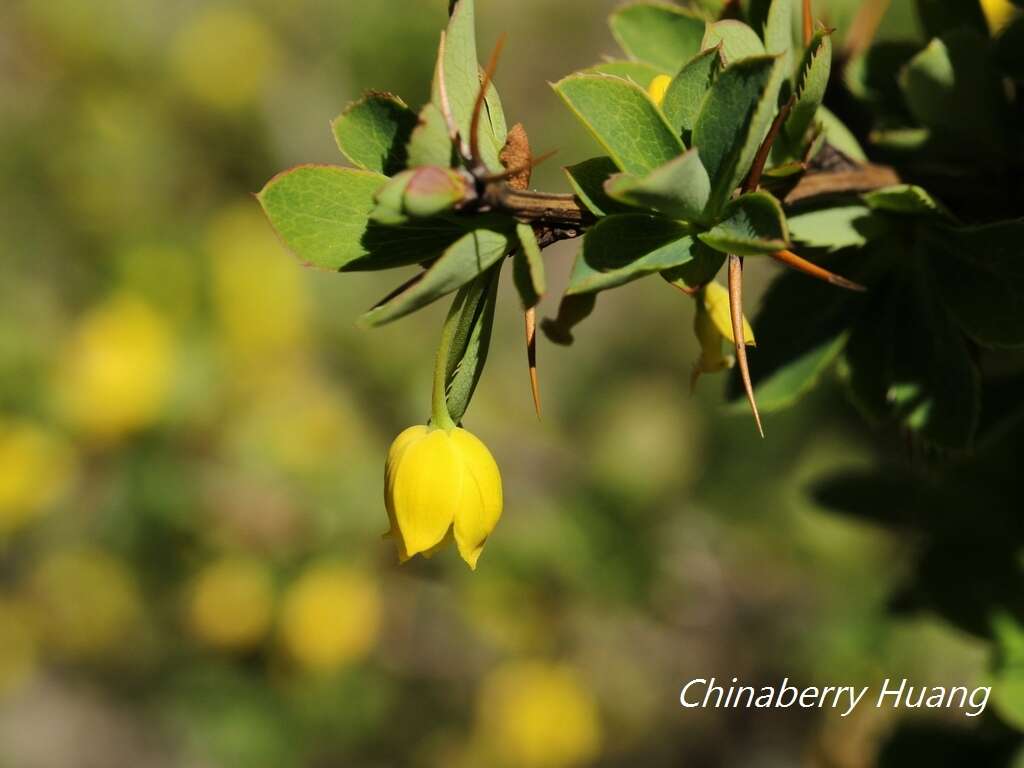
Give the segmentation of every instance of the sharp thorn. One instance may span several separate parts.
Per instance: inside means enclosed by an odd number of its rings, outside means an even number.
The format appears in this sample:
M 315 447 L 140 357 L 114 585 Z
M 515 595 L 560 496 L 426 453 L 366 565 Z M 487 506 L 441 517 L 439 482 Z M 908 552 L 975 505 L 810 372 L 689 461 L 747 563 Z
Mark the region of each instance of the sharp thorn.
M 845 289 L 860 292 L 867 292 L 867 287 L 838 275 L 797 255 L 791 251 L 783 250 L 773 254 L 773 258 L 781 263 L 807 275 Z
M 536 312 L 535 306 L 525 310 L 525 327 L 528 362 L 532 396 L 535 410 L 538 420 L 541 420 L 541 405 L 537 365 Z
M 813 26 L 812 5 L 811 0 L 803 0 L 803 41 L 804 47 L 809 46 L 813 38 Z
M 755 398 L 747 359 L 743 316 L 742 293 L 742 275 L 743 263 L 740 257 L 730 254 L 728 258 L 728 288 L 730 303 L 730 312 L 736 357 L 747 398 L 751 408 L 760 437 L 765 438 L 763 426 Z

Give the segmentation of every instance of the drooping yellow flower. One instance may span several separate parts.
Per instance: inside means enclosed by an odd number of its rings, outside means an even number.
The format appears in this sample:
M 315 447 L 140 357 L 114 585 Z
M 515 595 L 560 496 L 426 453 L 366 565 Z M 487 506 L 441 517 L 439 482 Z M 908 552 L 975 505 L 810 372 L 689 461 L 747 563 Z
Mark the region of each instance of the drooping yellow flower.
M 570 667 L 523 660 L 506 664 L 493 671 L 484 681 L 477 700 L 476 740 L 495 764 L 520 768 L 570 768 L 592 762 L 600 753 L 601 733 L 597 706 L 592 694 Z
M 655 77 L 650 84 L 648 88 L 648 94 L 652 100 L 657 106 L 662 106 L 669 87 L 673 79 L 667 75 L 662 74 Z
M 1016 10 L 1014 4 L 1009 0 L 981 0 L 982 7 L 989 24 L 990 28 L 993 32 L 998 32 L 1008 23 Z
M 385 471 L 385 502 L 391 526 L 389 534 L 394 540 L 402 563 L 417 554 L 429 554 L 445 542 L 451 531 L 463 559 L 475 570 L 485 542 L 500 518 L 503 503 L 501 477 L 496 463 L 485 445 L 471 433 L 461 428 L 446 429 L 416 426 L 403 431 L 389 449 Z
M 691 388 L 702 374 L 712 374 L 732 367 L 735 361 L 732 355 L 723 353 L 723 343 L 727 341 L 733 344 L 734 338 L 732 326 L 728 291 L 717 282 L 711 282 L 703 288 L 698 298 L 694 326 L 695 333 L 701 346 L 701 354 L 694 368 L 691 383 Z M 755 345 L 755 338 L 749 323 L 744 316 L 743 320 L 745 343 L 749 346 Z
M 215 648 L 227 650 L 244 650 L 256 646 L 263 639 L 271 625 L 274 599 L 272 579 L 267 569 L 257 560 L 239 557 L 226 557 L 203 568 L 196 577 L 192 585 L 188 605 L 188 619 L 191 631 L 199 641 Z
M 347 664 L 359 661 L 369 653 L 378 637 L 380 621 L 380 593 L 375 581 L 365 573 L 337 563 L 323 562 L 309 567 L 290 588 L 285 595 L 281 618 L 281 641 L 288 654 L 305 669 L 315 673 L 331 673 Z

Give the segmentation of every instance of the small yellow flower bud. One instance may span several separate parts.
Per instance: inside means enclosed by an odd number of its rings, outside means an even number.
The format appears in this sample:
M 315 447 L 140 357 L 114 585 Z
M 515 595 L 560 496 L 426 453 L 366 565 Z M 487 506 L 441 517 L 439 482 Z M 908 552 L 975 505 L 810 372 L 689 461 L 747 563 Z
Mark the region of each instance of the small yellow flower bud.
M 658 75 L 653 79 L 648 88 L 648 93 L 653 102 L 660 107 L 663 103 L 669 87 L 673 79 L 667 75 Z
M 997 32 L 1007 25 L 1015 12 L 1015 8 L 1013 4 L 1010 0 L 981 0 L 982 7 L 990 27 L 993 32 Z
M 417 554 L 429 555 L 446 540 L 451 530 L 461 556 L 474 570 L 486 540 L 498 522 L 502 511 L 502 488 L 500 472 L 490 452 L 478 438 L 462 428 L 445 429 L 417 426 L 401 432 L 389 450 L 385 471 L 385 502 L 391 525 L 390 535 L 394 540 L 402 563 Z

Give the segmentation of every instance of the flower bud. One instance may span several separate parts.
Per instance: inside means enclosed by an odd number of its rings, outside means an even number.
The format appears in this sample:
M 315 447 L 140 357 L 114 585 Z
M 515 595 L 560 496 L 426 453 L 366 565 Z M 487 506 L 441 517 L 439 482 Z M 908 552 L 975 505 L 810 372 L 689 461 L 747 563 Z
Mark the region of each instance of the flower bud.
M 385 471 L 385 502 L 391 526 L 388 535 L 393 537 L 402 563 L 417 554 L 431 555 L 452 533 L 461 556 L 474 570 L 486 539 L 497 524 L 502 511 L 502 489 L 500 472 L 492 456 L 484 444 L 468 431 L 457 427 L 449 430 L 416 425 L 404 431 L 396 439 L 389 450 Z
M 662 74 L 655 77 L 650 84 L 648 88 L 648 94 L 653 102 L 660 107 L 663 103 L 669 87 L 673 79 L 667 75 Z
M 434 166 L 424 166 L 399 173 L 381 188 L 376 197 L 377 206 L 371 215 L 372 219 L 382 224 L 395 225 L 404 223 L 410 218 L 426 218 L 444 213 L 451 210 L 467 196 L 467 182 L 460 173 L 451 169 Z

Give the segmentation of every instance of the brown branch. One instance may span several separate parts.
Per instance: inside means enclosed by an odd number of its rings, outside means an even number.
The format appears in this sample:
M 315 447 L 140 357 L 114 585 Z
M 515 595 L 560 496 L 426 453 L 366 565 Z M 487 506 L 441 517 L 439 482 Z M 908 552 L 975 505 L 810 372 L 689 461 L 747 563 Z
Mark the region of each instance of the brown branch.
M 781 199 L 784 205 L 789 206 L 816 198 L 837 195 L 863 193 L 899 184 L 902 180 L 892 167 L 870 164 L 865 164 L 854 170 L 835 172 L 810 172 L 804 175 L 796 185 Z

